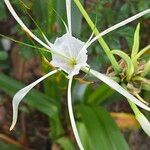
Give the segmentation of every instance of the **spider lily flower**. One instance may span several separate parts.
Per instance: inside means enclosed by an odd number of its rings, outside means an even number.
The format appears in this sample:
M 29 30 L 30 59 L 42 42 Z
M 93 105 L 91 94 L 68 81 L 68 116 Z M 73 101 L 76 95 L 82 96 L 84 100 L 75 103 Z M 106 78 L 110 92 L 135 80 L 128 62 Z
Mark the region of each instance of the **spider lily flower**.
M 92 35 L 87 41 L 88 42 L 84 42 L 72 36 L 71 15 L 71 0 L 66 0 L 66 8 L 68 25 L 64 25 L 66 26 L 66 34 L 56 39 L 54 43 L 49 42 L 49 40 L 43 35 L 46 41 L 46 44 L 42 41 L 32 33 L 22 21 L 16 13 L 11 4 L 9 0 L 4 0 L 5 3 L 13 16 L 23 29 L 24 30 L 36 41 L 47 49 L 52 53 L 52 59 L 51 63 L 56 67 L 59 68 L 55 70 L 50 72 L 36 81 L 17 92 L 13 99 L 13 120 L 10 129 L 11 130 L 13 129 L 17 121 L 18 111 L 18 106 L 19 104 L 29 91 L 40 82 L 46 78 L 60 71 L 64 71 L 68 74 L 67 78 L 69 79 L 68 90 L 68 107 L 71 124 L 76 140 L 78 145 L 81 150 L 85 150 L 84 149 L 80 140 L 75 121 L 72 107 L 71 92 L 71 88 L 73 77 L 74 76 L 78 74 L 80 70 L 84 71 L 85 73 L 89 73 L 102 81 L 134 103 L 140 107 L 149 111 L 150 111 L 150 108 L 135 97 L 117 83 L 107 76 L 98 72 L 94 70 L 90 69 L 90 67 L 87 63 L 87 49 L 93 42 L 99 38 L 99 36 L 102 36 L 138 18 L 145 14 L 150 12 L 150 10 L 143 11 L 143 12 L 136 15 L 131 18 L 127 19 L 124 21 L 104 31 L 99 35 L 95 38 L 92 39 Z

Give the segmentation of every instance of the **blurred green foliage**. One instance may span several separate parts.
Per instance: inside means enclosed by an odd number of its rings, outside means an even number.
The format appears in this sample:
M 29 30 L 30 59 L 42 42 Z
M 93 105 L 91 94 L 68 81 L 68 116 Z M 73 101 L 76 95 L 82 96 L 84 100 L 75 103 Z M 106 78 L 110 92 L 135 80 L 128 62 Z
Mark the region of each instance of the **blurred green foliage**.
M 21 149 L 16 146 L 12 146 L 14 145 L 10 144 L 0 141 L 0 146 L 1 150 L 19 150 Z

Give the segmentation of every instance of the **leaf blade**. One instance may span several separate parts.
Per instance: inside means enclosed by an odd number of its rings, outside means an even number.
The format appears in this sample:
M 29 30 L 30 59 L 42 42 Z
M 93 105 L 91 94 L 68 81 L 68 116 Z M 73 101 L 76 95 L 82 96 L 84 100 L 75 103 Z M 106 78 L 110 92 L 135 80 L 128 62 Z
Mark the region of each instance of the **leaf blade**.
M 100 107 L 92 107 L 83 105 L 79 105 L 77 108 L 81 116 L 81 117 L 86 129 L 88 137 L 84 137 L 83 145 L 84 143 L 85 145 L 85 139 L 87 139 L 87 141 L 91 141 L 87 144 L 91 147 L 87 149 L 102 150 L 104 149 L 107 150 L 129 150 L 129 148 L 125 140 L 117 127 L 115 123 L 109 114 L 106 110 Z M 83 137 L 80 139 L 82 140 Z M 87 145 L 84 146 L 87 147 Z M 81 135 L 83 136 L 83 134 Z

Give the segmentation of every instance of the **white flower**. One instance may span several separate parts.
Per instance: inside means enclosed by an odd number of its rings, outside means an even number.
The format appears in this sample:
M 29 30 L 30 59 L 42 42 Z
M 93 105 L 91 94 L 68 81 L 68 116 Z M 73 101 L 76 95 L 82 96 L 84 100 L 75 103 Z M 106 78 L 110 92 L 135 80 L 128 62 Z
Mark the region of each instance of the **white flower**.
M 42 41 L 31 32 L 22 21 L 18 16 L 8 0 L 4 0 L 4 1 L 12 15 L 25 31 L 26 32 L 35 40 L 40 44 L 50 51 L 52 54 L 52 61 L 51 61 L 54 66 L 60 68 L 57 70 L 55 70 L 49 73 L 17 92 L 13 99 L 13 119 L 12 124 L 10 130 L 12 130 L 16 124 L 18 112 L 18 106 L 21 101 L 30 90 L 37 84 L 49 76 L 50 76 L 56 73 L 61 70 L 65 71 L 68 75 L 69 80 L 68 89 L 68 107 L 70 119 L 74 134 L 80 150 L 84 150 L 78 133 L 73 113 L 71 97 L 71 87 L 73 76 L 78 74 L 80 70 L 80 69 L 85 72 L 88 72 L 104 82 L 131 101 L 140 107 L 150 111 L 150 108 L 132 95 L 126 90 L 123 88 L 117 83 L 105 75 L 102 74 L 96 71 L 89 69 L 89 68 L 86 62 L 87 62 L 87 48 L 95 41 L 101 36 L 102 36 L 138 18 L 150 12 L 150 9 L 144 11 L 128 19 L 127 19 L 120 23 L 104 31 L 94 38 L 90 37 L 88 41 L 85 43 L 79 40 L 72 36 L 71 17 L 71 0 L 66 0 L 66 4 L 67 16 L 68 26 L 64 25 L 66 26 L 67 33 L 61 37 L 57 38 L 53 45 L 44 35 L 43 35 L 47 43 L 47 44 Z
M 51 63 L 56 67 L 58 67 L 64 71 L 69 75 L 68 78 L 70 78 L 77 74 L 79 74 L 81 67 L 88 66 L 86 62 L 87 62 L 87 50 L 85 49 L 82 50 L 83 47 L 85 43 L 76 38 L 72 36 L 68 33 L 67 33 L 61 37 L 57 38 L 55 42 L 54 43 L 53 47 L 53 51 L 57 52 L 56 54 L 52 54 L 52 59 Z M 61 53 L 59 52 L 64 53 L 62 54 L 66 56 L 65 57 L 61 57 L 63 56 L 57 54 L 57 53 Z

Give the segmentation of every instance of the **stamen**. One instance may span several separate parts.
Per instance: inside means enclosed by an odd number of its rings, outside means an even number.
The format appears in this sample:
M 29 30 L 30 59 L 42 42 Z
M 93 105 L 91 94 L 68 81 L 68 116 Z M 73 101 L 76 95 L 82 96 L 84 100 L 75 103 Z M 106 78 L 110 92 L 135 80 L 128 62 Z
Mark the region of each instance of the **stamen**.
M 75 58 L 71 58 L 73 59 L 70 59 L 69 65 L 72 67 L 73 67 L 78 64 L 77 63 L 77 62 Z

